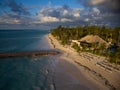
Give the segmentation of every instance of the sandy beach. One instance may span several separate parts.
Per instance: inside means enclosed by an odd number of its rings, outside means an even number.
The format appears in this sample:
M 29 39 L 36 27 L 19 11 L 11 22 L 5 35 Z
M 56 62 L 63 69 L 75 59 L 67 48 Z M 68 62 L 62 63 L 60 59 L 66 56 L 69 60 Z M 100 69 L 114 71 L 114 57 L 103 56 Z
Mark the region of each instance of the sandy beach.
M 119 83 L 120 77 L 120 66 L 117 66 L 113 64 L 111 64 L 105 60 L 105 57 L 101 57 L 93 54 L 84 52 L 78 53 L 75 50 L 68 46 L 62 46 L 59 41 L 58 41 L 50 34 L 48 35 L 46 35 L 46 39 L 47 39 L 49 44 L 52 49 L 60 50 L 63 53 L 57 58 L 59 58 L 59 62 L 57 66 L 56 64 L 56 71 L 57 69 L 55 76 L 56 77 L 55 80 L 57 90 L 74 90 L 72 89 L 81 90 L 97 90 L 95 89 L 102 90 L 119 90 L 120 88 L 120 81 Z M 68 80 L 71 78 L 72 81 Z M 64 73 L 62 72 L 63 70 L 64 72 Z M 64 83 L 63 81 L 64 79 Z

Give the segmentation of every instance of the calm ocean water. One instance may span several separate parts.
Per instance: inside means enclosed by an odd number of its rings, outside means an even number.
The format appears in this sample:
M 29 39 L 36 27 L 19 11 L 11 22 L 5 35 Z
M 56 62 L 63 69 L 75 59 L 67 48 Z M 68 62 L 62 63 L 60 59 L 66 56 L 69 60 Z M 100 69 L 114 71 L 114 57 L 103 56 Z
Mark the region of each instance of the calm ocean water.
M 38 57 L 22 57 L 4 58 L 0 58 L 0 90 L 48 90 L 53 89 L 53 73 L 47 73 L 51 71 L 47 70 L 53 65 L 52 67 L 54 67 L 54 63 L 56 63 L 52 60 L 55 59 L 51 56 L 42 56 Z M 1 30 L 0 33 L 0 52 L 10 52 L 29 51 L 36 51 L 50 49 L 48 44 L 44 37 L 44 35 L 48 34 L 48 31 L 32 30 Z
M 47 43 L 44 39 L 43 36 L 49 33 L 48 32 L 48 31 L 32 30 L 0 30 L 0 52 L 9 52 L 24 51 L 33 51 L 37 50 L 46 49 L 48 48 L 48 44 Z

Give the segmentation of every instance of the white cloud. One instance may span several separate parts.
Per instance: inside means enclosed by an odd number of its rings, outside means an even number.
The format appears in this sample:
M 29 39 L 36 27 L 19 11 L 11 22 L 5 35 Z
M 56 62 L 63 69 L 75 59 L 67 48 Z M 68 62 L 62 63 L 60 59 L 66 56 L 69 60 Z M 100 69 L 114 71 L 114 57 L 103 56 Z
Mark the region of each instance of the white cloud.
M 5 14 L 4 15 L 0 17 L 0 23 L 11 24 L 20 24 L 21 22 L 21 21 L 15 18 L 8 16 L 10 15 Z
M 20 21 L 16 19 L 15 19 L 12 21 L 16 24 L 20 24 Z
M 63 18 L 62 17 L 61 22 L 72 22 L 72 20 L 71 19 Z
M 52 22 L 53 26 L 55 25 L 59 25 L 59 24 L 63 25 L 67 24 L 66 25 L 72 24 L 73 25 L 79 25 L 79 24 L 83 25 L 92 23 L 100 25 L 103 22 L 107 24 L 108 22 L 112 22 L 111 23 L 116 21 L 115 19 L 113 22 L 113 19 L 114 15 L 110 16 L 106 13 L 107 14 L 103 14 L 98 7 L 86 8 L 73 8 L 67 7 L 67 8 L 63 6 L 57 6 L 53 7 L 45 7 L 40 10 L 37 16 L 36 21 L 33 22 L 36 24 L 45 24 L 49 22 Z M 102 3 L 102 0 L 97 1 L 99 2 L 94 2 L 94 4 Z M 91 0 L 89 1 L 93 1 L 95 0 Z M 104 18 L 108 17 L 107 18 L 107 19 Z
M 68 15 L 69 14 L 68 10 L 64 10 L 63 13 L 63 15 Z
M 40 20 L 36 22 L 39 23 L 37 22 L 41 23 L 54 22 L 70 22 L 74 21 L 80 17 L 80 12 L 83 10 L 76 8 L 73 9 L 69 7 L 67 8 L 63 6 L 58 6 L 60 7 L 45 7 L 40 10 L 37 16 L 37 19 Z
M 102 3 L 106 1 L 107 0 L 89 0 L 89 2 L 93 5 L 97 5 Z
M 87 22 L 91 19 L 87 18 L 84 18 L 86 19 L 83 21 Z
M 43 14 L 39 14 L 37 18 L 39 19 L 41 23 L 54 22 L 58 22 L 60 20 L 58 18 L 50 16 L 44 16 Z
M 94 7 L 93 10 L 93 12 L 97 14 L 98 16 L 100 14 L 100 10 Z
M 74 13 L 73 16 L 76 17 L 80 17 L 80 14 L 78 13 Z
M 49 16 L 45 16 L 40 20 L 43 22 L 58 22 L 60 20 L 58 18 Z
M 77 9 L 77 8 L 73 10 L 73 16 L 76 17 L 80 17 L 80 12 L 81 14 L 82 9 Z

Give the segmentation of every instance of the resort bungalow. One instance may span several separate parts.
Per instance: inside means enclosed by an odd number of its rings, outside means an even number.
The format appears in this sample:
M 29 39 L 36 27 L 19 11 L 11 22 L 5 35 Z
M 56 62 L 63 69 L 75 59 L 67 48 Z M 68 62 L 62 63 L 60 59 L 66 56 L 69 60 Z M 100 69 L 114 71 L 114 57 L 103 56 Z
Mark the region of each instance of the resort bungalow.
M 80 46 L 84 47 L 85 46 L 92 49 L 94 49 L 90 47 L 94 46 L 94 48 L 98 48 L 102 45 L 105 45 L 106 49 L 108 45 L 108 43 L 97 35 L 88 35 L 84 37 L 79 40 L 80 44 Z
M 71 44 L 77 43 L 75 44 L 79 44 L 77 45 L 80 46 L 80 44 L 79 40 L 73 40 L 72 39 Z

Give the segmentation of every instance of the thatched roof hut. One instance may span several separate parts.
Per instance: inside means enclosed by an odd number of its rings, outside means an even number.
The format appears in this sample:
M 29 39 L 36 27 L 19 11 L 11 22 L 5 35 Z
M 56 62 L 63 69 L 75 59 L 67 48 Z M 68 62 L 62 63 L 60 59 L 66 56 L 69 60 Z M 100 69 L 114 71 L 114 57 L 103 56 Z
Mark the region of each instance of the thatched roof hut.
M 101 38 L 97 35 L 88 35 L 84 37 L 79 40 L 80 42 L 93 43 L 97 43 L 98 45 L 105 44 L 107 47 L 107 42 Z

